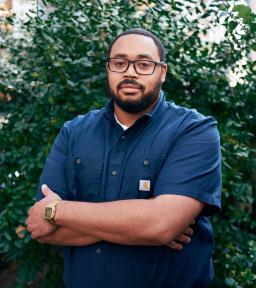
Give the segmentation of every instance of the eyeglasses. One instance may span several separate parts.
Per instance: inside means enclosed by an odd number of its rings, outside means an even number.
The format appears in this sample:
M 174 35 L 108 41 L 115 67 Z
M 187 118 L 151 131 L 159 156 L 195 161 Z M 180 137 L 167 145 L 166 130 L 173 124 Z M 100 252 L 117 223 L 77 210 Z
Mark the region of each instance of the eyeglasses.
M 144 75 L 149 75 L 153 74 L 157 65 L 163 66 L 164 62 L 159 62 L 144 60 L 138 60 L 134 61 L 121 58 L 107 58 L 107 64 L 110 71 L 119 73 L 123 73 L 127 71 L 131 63 L 132 63 L 135 70 L 137 74 Z

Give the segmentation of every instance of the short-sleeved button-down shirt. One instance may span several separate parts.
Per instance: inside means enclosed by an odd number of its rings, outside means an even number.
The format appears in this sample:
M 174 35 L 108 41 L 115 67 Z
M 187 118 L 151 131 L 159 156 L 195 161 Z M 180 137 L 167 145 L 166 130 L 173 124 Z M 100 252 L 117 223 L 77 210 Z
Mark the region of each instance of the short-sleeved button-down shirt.
M 123 199 L 146 199 L 164 194 L 183 195 L 197 199 L 207 204 L 205 208 L 195 221 L 192 242 L 179 251 L 174 250 L 166 246 L 147 246 L 125 245 L 116 244 L 103 241 L 89 246 L 77 247 L 68 246 L 64 248 L 64 281 L 67 288 L 190 288 L 194 287 L 199 288 L 208 287 L 213 277 L 213 269 L 211 257 L 213 246 L 213 232 L 207 217 L 218 212 L 220 208 L 221 176 L 221 164 L 220 141 L 214 118 L 204 116 L 196 111 L 177 106 L 166 101 L 162 91 L 159 99 L 151 112 L 147 113 L 140 118 L 130 127 L 124 131 L 114 118 L 112 101 L 101 110 L 93 111 L 65 123 L 54 143 L 48 157 L 40 179 L 39 187 L 44 183 L 52 189 L 63 199 L 74 201 L 101 202 L 113 201 Z M 38 200 L 43 197 L 39 188 L 37 195 Z

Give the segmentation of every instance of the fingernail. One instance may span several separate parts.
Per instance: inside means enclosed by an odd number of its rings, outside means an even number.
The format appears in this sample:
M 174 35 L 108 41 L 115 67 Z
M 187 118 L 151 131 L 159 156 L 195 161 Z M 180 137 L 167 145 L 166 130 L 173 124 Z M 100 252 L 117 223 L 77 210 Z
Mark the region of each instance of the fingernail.
M 47 188 L 47 185 L 45 184 L 44 183 L 41 187 L 42 189 Z

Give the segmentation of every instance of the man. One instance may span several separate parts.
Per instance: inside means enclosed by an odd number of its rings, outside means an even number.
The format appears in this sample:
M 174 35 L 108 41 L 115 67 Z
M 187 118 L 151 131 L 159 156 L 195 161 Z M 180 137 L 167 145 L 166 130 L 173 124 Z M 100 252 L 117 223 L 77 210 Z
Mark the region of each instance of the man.
M 64 249 L 64 281 L 67 288 L 115 287 L 152 288 L 195 288 L 208 287 L 213 277 L 213 270 L 211 258 L 213 246 L 213 234 L 211 226 L 206 217 L 217 213 L 220 208 L 221 174 L 220 167 L 220 145 L 216 122 L 212 117 L 206 117 L 195 111 L 166 102 L 161 86 L 165 80 L 167 69 L 163 45 L 157 37 L 147 30 L 137 28 L 126 31 L 117 37 L 110 46 L 106 66 L 110 94 L 112 99 L 108 105 L 99 111 L 93 111 L 65 123 L 54 143 L 41 176 L 37 197 L 39 201 L 29 211 L 27 227 L 33 238 L 42 243 L 60 244 L 67 245 Z M 175 245 L 175 239 L 186 242 L 186 234 L 191 234 L 190 225 L 194 220 L 192 242 L 179 251 L 167 247 L 182 248 Z

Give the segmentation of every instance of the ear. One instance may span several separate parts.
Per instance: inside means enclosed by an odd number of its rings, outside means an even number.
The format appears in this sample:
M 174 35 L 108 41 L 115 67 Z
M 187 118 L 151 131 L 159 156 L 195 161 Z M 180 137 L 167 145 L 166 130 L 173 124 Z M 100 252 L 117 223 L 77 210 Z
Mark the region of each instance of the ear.
M 168 68 L 166 63 L 165 62 L 162 66 L 161 75 L 161 83 L 164 83 L 166 78 L 167 71 L 167 67 Z

